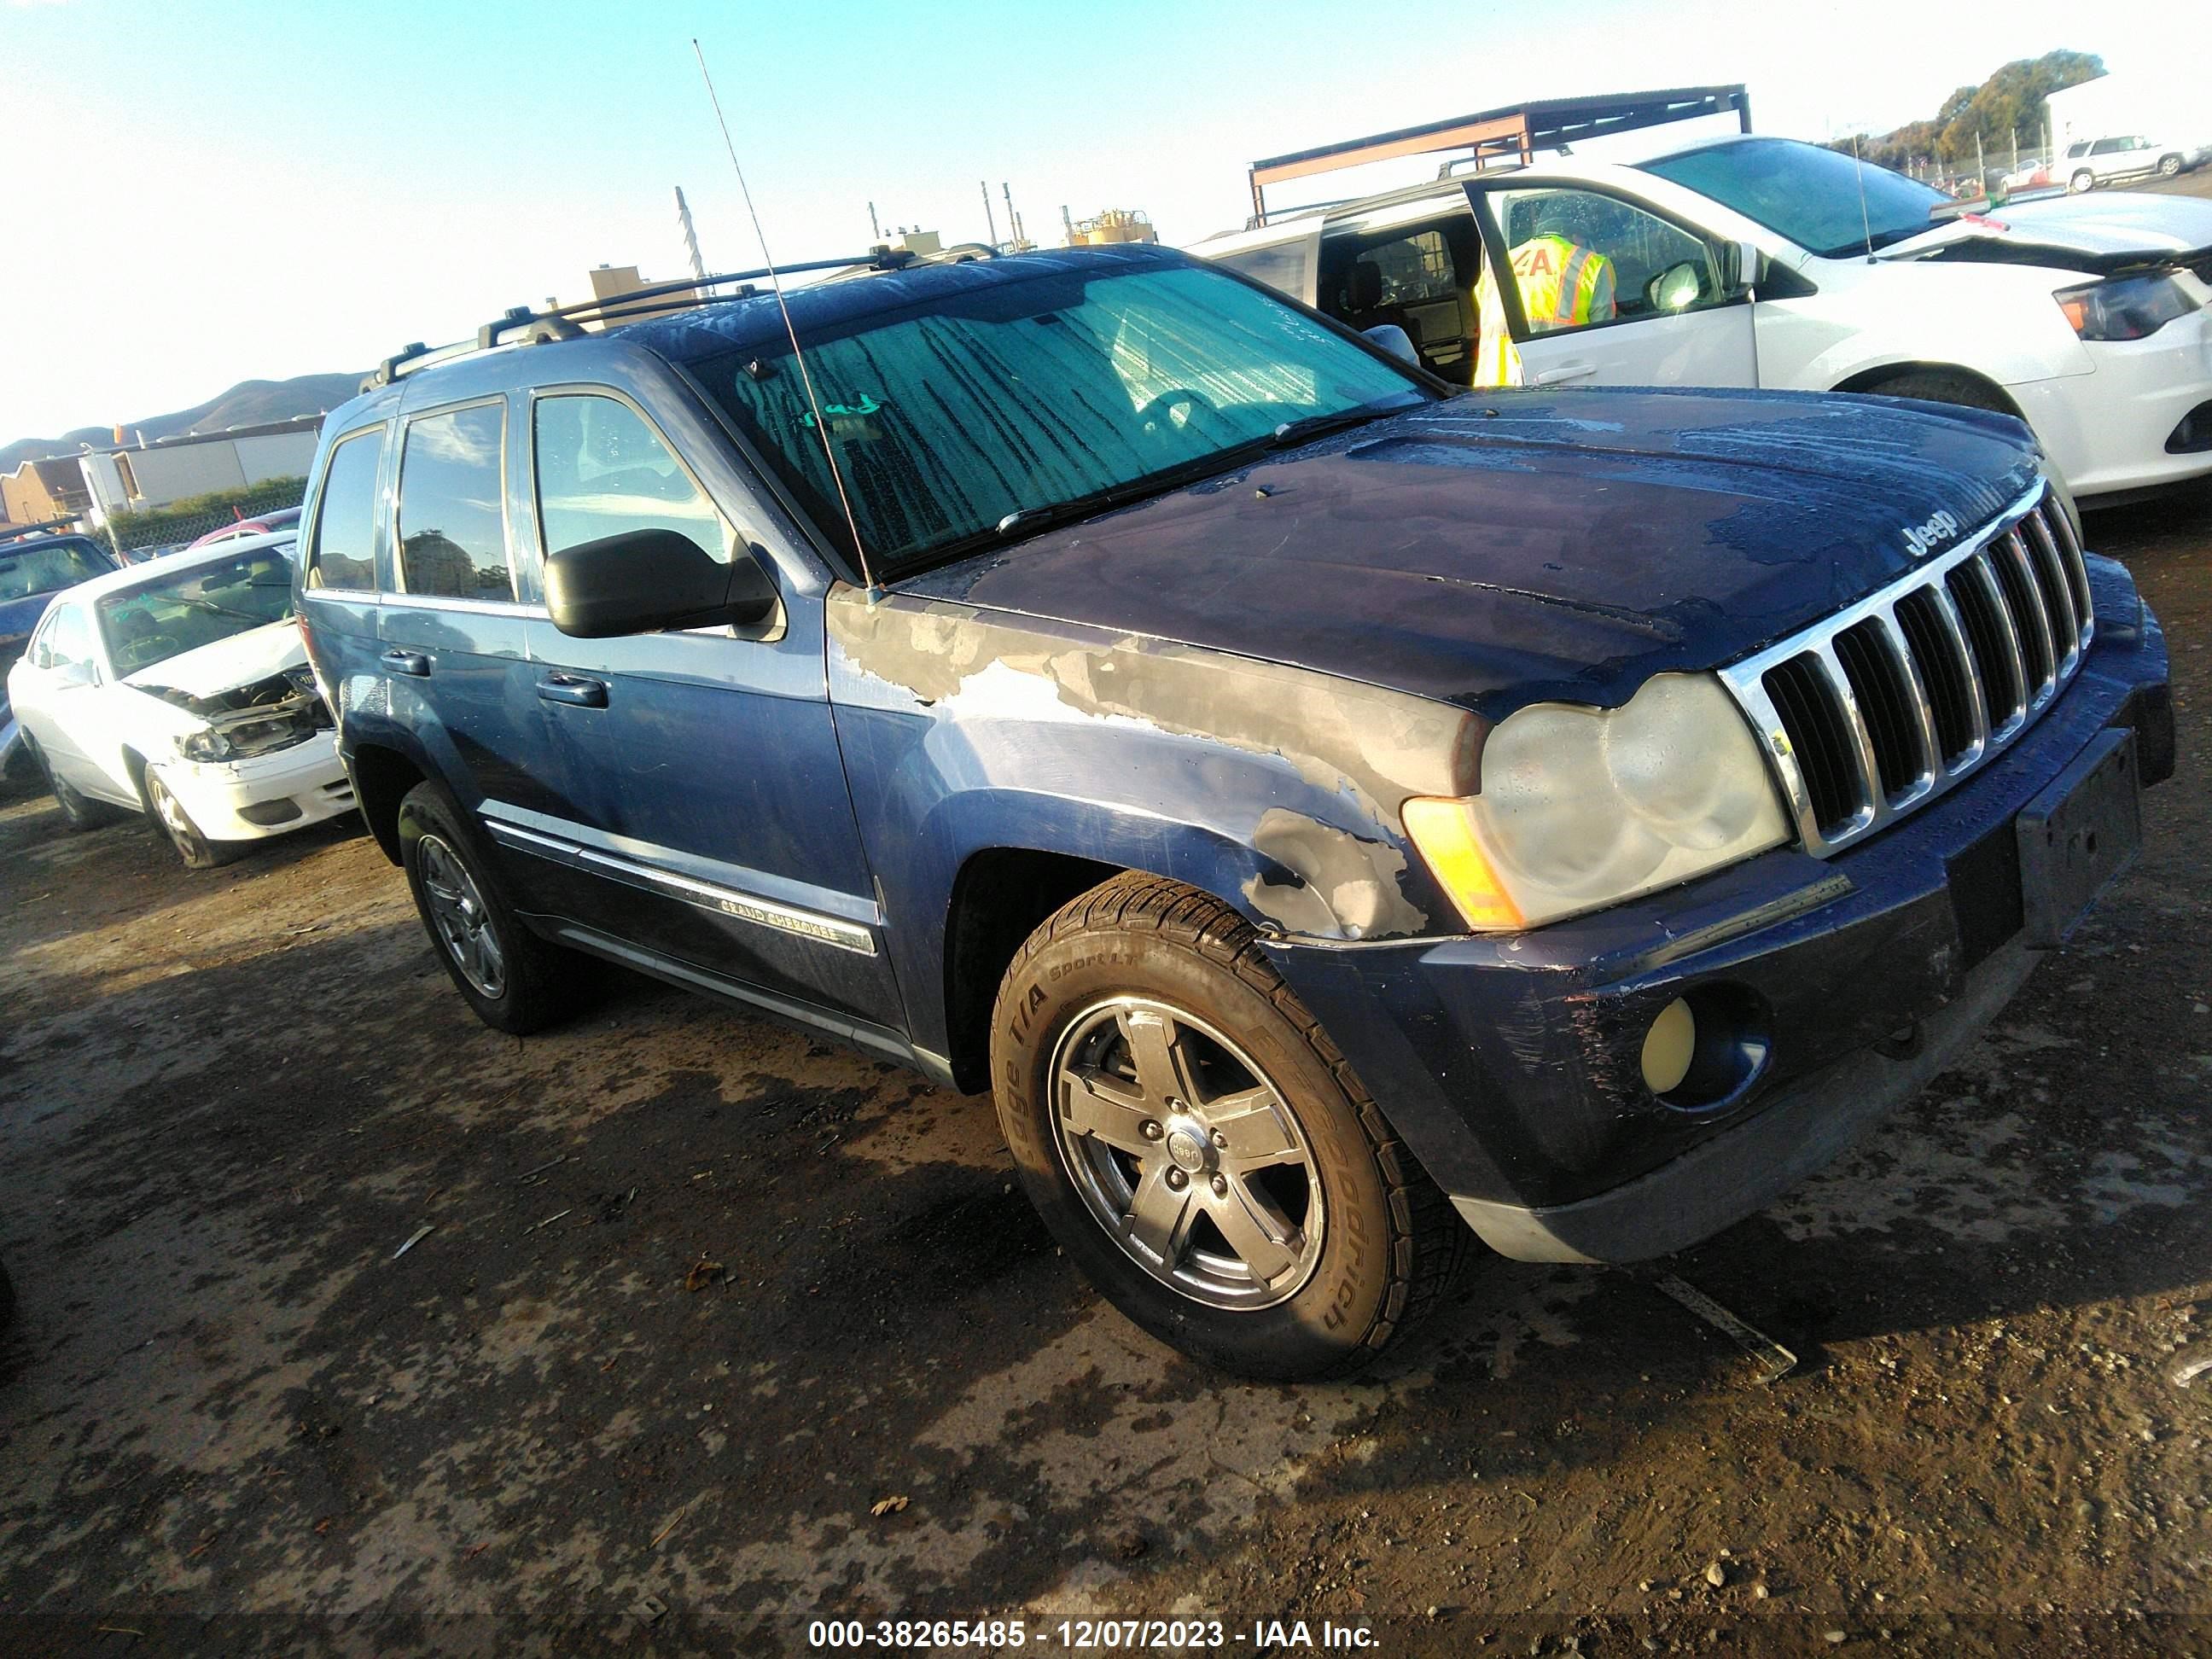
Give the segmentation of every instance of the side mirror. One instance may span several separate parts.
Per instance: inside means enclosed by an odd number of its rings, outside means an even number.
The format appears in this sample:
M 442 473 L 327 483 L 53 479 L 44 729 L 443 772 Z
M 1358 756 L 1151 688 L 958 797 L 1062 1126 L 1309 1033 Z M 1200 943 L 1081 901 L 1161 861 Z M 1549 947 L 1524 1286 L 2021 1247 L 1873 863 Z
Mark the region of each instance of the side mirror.
M 1704 295 L 1704 276 L 1697 264 L 1685 261 L 1662 271 L 1646 285 L 1645 298 L 1650 310 L 1663 313 L 1681 312 L 1694 307 Z
M 1364 337 L 1388 354 L 1412 367 L 1422 368 L 1419 353 L 1407 331 L 1396 324 L 1382 324 L 1363 331 Z
M 656 527 L 629 531 L 562 550 L 548 557 L 544 568 L 545 599 L 550 616 L 558 631 L 579 638 L 606 638 L 675 629 L 759 623 L 775 614 L 777 592 L 757 561 L 743 550 L 727 565 L 717 560 L 689 537 L 673 530 Z

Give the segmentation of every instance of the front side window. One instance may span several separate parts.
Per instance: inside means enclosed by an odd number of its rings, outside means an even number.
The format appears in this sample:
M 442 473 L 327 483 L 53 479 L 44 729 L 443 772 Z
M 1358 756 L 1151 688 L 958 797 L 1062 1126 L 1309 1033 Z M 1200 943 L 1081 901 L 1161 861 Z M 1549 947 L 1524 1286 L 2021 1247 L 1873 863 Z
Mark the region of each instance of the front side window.
M 306 567 L 306 584 L 308 587 L 374 591 L 378 587 L 374 554 L 376 489 L 381 461 L 383 431 L 380 428 L 342 440 L 333 447 L 325 473 L 314 534 Z
M 126 678 L 181 653 L 291 617 L 292 576 L 289 545 L 280 543 L 167 571 L 143 583 L 100 595 L 96 606 L 99 627 L 115 672 Z
M 1648 210 L 1598 191 L 1577 187 L 1494 191 L 1488 198 L 1501 232 L 1530 335 L 1698 308 L 1725 298 L 1717 263 L 1708 244 Z
M 1705 195 L 1820 257 L 1833 258 L 1896 242 L 1929 228 L 1933 214 L 1955 212 L 1957 204 L 1942 193 L 1884 167 L 1862 163 L 1849 155 L 1794 140 L 1748 137 L 1641 162 L 1641 168 Z
M 866 551 L 879 575 L 998 535 L 1008 515 L 1083 510 L 1215 471 L 1263 447 L 1285 423 L 1410 406 L 1430 396 L 1410 375 L 1270 296 L 1218 270 L 1186 267 L 1061 269 L 971 286 L 823 331 L 807 343 L 806 357 Z M 696 364 L 705 384 L 831 540 L 849 543 L 814 414 L 789 352 L 767 345 Z
M 0 602 L 19 599 L 68 587 L 106 572 L 112 567 L 98 555 L 89 543 L 65 539 L 13 549 L 0 547 Z
M 58 669 L 93 661 L 91 634 L 84 611 L 77 605 L 58 607 L 41 637 L 35 661 L 41 668 Z
M 626 404 L 612 397 L 562 393 L 540 398 L 534 407 L 533 447 L 540 526 L 544 552 L 550 553 L 628 531 L 658 527 L 678 532 L 726 563 L 732 555 L 734 537 L 717 511 L 649 424 Z
M 502 474 L 505 407 L 500 402 L 421 416 L 408 423 L 402 450 L 398 518 L 403 586 L 411 595 L 507 601 L 514 598 L 504 524 Z

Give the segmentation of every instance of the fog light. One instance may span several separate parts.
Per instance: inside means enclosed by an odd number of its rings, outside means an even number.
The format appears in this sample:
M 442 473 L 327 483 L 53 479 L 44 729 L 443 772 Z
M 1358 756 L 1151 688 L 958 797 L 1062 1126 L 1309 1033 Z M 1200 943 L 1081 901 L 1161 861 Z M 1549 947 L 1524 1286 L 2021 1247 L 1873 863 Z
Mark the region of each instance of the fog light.
M 301 809 L 289 797 L 248 805 L 239 808 L 239 816 L 246 822 L 263 827 L 270 827 L 289 822 L 301 817 Z
M 1687 1074 L 1696 1049 L 1697 1024 L 1687 1001 L 1678 999 L 1668 1005 L 1653 1021 L 1642 1048 L 1641 1065 L 1644 1084 L 1654 1094 L 1664 1096 L 1678 1087 Z

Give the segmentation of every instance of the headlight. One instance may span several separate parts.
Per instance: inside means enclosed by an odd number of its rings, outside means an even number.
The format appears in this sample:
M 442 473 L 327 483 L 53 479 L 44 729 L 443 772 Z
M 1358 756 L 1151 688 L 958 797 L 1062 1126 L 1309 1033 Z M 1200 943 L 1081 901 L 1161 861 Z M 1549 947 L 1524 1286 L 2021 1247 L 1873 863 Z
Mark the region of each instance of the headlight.
M 185 733 L 176 738 L 176 745 L 180 754 L 188 760 L 203 763 L 222 762 L 233 757 L 234 750 L 228 738 L 219 732 L 208 729 Z
M 1751 729 L 1719 681 L 1705 674 L 1656 675 L 1618 711 L 1555 702 L 1534 705 L 1511 714 L 1489 734 L 1482 752 L 1480 794 L 1468 799 L 1413 798 L 1401 811 L 1407 834 L 1474 931 L 1514 931 L 1624 901 L 1782 844 L 1790 835 L 1781 802 Z
M 2197 303 L 2168 273 L 2151 273 L 2110 280 L 2058 292 L 2053 296 L 2078 336 L 2085 341 L 2128 341 L 2148 337 L 2170 322 L 2197 309 Z

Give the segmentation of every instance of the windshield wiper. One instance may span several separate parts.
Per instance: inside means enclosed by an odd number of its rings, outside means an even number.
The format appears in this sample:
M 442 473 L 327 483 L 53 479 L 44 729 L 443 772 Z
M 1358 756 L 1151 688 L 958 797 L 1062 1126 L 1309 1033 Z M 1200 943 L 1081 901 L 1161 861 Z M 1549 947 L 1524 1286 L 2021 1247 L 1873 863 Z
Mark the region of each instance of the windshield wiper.
M 1332 432 L 1369 422 L 1415 405 L 1394 403 L 1385 404 L 1371 403 L 1338 411 L 1301 417 L 1279 425 L 1266 440 L 1266 447 L 1273 450 L 1293 447 Z

